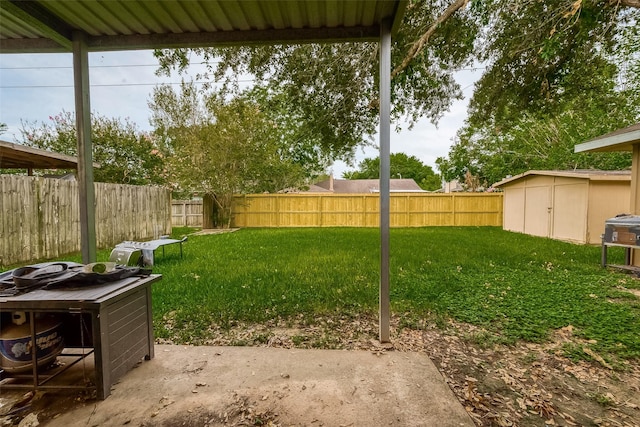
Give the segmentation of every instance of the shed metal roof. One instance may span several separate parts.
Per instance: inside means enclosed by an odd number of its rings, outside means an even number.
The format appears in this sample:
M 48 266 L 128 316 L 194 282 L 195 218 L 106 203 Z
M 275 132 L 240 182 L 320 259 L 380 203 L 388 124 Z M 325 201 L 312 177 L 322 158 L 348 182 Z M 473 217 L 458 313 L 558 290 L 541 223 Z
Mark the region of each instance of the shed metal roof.
M 583 170 L 531 170 L 518 175 L 506 178 L 494 184 L 493 187 L 500 187 L 513 182 L 524 178 L 528 176 L 549 176 L 586 179 L 592 181 L 631 181 L 631 170 L 615 171 L 611 171 L 584 169 Z
M 304 1 L 284 0 L 248 0 L 240 1 L 218 0 L 111 0 L 107 1 L 85 0 L 51 1 L 0 0 L 0 51 L 4 53 L 47 52 L 67 52 L 72 50 L 73 33 L 78 31 L 87 34 L 87 46 L 90 51 L 96 51 L 262 44 L 313 42 L 322 41 L 379 40 L 381 22 L 386 19 L 392 20 L 392 32 L 396 30 L 402 19 L 407 0 L 354 0 L 348 1 L 308 0 Z
M 633 151 L 633 144 L 640 144 L 640 123 L 639 123 L 601 136 L 586 142 L 576 145 L 574 149 L 575 153 L 586 152 L 603 152 L 626 151 Z

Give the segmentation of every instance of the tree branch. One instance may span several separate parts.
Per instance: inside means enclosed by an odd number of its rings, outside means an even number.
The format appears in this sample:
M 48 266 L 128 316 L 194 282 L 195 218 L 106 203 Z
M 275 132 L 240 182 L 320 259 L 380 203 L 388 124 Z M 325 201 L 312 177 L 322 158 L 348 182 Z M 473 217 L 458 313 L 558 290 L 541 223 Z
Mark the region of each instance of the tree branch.
M 458 10 L 465 6 L 469 0 L 457 0 L 447 8 L 436 20 L 419 39 L 414 42 L 401 64 L 392 71 L 391 78 L 392 79 L 403 71 L 408 67 L 412 60 L 416 58 L 422 51 L 430 38 L 440 25 L 448 19 Z M 627 2 L 640 2 L 640 0 L 620 0 Z
M 620 5 L 627 7 L 640 8 L 640 0 L 620 0 Z

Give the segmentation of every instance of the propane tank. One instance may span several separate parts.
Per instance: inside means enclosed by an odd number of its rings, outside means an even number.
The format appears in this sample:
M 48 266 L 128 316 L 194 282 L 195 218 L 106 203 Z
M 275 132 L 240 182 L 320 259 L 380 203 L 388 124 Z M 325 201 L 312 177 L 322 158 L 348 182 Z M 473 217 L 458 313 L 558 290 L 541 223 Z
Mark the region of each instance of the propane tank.
M 32 361 L 34 346 L 31 334 L 31 328 L 25 312 L 18 311 L 11 314 L 11 322 L 3 322 L 0 328 L 0 368 L 8 373 L 18 373 L 32 370 Z M 38 367 L 45 367 L 51 364 L 64 348 L 64 342 L 62 330 L 62 323 L 55 315 L 46 313 L 35 315 L 36 333 L 36 354 Z

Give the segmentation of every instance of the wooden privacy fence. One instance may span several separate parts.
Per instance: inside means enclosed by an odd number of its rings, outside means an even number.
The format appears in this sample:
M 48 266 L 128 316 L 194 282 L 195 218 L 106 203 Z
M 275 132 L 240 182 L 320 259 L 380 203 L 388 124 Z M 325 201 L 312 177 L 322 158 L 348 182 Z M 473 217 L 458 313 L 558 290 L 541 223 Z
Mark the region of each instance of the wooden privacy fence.
M 234 201 L 232 227 L 238 227 L 379 227 L 379 194 L 295 194 L 270 194 L 235 196 Z M 501 226 L 503 217 L 502 193 L 391 193 L 390 198 L 390 227 L 455 226 Z
M 73 181 L 13 175 L 0 175 L 0 266 L 53 258 L 80 250 L 80 229 L 78 191 L 78 183 Z M 171 195 L 169 190 L 160 187 L 140 186 L 95 183 L 96 242 L 99 248 L 111 247 L 124 240 L 147 240 L 171 232 Z
M 172 214 L 171 218 L 173 227 L 203 227 L 203 204 L 202 200 L 172 200 Z

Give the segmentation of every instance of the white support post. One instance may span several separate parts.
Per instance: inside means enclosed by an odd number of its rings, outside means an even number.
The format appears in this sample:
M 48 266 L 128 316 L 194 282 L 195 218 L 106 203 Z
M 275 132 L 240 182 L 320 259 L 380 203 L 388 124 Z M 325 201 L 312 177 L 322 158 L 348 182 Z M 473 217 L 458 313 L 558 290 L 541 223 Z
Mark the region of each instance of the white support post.
M 78 176 L 81 246 L 82 259 L 83 263 L 96 262 L 95 199 L 91 134 L 91 120 L 88 52 L 86 40 L 86 36 L 83 32 L 75 31 L 72 38 L 74 82 L 77 136 L 78 160 Z
M 381 257 L 380 262 L 379 327 L 379 338 L 381 343 L 386 343 L 390 341 L 390 303 L 389 280 L 389 260 L 390 196 L 390 112 L 391 48 L 391 25 L 388 20 L 384 20 L 381 25 L 380 44 L 380 163 L 380 232 L 381 244 L 380 253 Z

